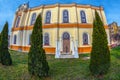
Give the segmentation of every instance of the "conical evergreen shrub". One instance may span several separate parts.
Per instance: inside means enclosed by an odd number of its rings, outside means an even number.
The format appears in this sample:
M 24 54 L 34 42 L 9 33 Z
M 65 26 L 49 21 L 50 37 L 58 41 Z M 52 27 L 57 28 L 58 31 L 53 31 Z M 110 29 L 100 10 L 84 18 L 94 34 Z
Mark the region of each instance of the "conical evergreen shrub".
M 12 65 L 12 60 L 10 54 L 8 50 L 8 22 L 5 23 L 7 24 L 5 24 L 1 34 L 1 39 L 0 48 L 1 52 L 0 50 L 1 57 L 0 60 L 1 58 L 1 63 L 4 65 L 8 65 L 6 66 Z
M 96 10 L 95 12 L 95 19 L 93 24 L 93 28 L 92 41 L 92 49 L 91 54 L 90 63 L 89 67 L 92 74 L 95 75 L 103 75 L 107 73 L 109 69 L 110 65 L 110 53 L 108 45 L 107 36 L 106 32 L 104 28 L 104 25 L 98 13 L 97 12 Z
M 41 15 L 38 15 L 38 16 L 34 25 L 34 26 L 31 37 L 31 45 L 30 50 L 28 54 L 28 70 L 31 75 L 42 77 L 44 76 L 48 76 L 49 66 L 48 67 L 48 62 L 46 61 L 46 57 L 45 50 L 43 48 L 43 40 L 42 25 L 42 20 Z
M 1 46 L 1 32 L 0 34 L 0 46 Z M 1 52 L 0 53 L 0 64 L 1 62 Z M 0 51 L 1 51 L 1 47 L 0 47 Z

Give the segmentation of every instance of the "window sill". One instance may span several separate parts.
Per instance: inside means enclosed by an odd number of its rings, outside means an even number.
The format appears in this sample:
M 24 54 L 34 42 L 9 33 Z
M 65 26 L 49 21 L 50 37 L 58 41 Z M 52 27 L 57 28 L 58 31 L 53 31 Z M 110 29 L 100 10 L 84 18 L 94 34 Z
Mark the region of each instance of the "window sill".
M 83 44 L 84 46 L 88 46 L 90 44 Z
M 50 24 L 52 23 L 43 23 L 46 25 Z
M 61 22 L 64 24 L 69 24 L 69 22 Z
M 45 46 L 51 46 L 49 45 L 42 45 Z

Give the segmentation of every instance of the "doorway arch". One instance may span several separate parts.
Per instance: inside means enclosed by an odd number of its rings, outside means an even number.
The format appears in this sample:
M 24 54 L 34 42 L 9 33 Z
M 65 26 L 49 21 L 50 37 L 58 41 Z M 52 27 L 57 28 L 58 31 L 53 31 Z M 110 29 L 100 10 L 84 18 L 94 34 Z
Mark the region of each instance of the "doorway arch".
M 70 34 L 68 32 L 64 32 L 62 37 L 63 41 L 63 53 L 66 54 L 70 53 Z

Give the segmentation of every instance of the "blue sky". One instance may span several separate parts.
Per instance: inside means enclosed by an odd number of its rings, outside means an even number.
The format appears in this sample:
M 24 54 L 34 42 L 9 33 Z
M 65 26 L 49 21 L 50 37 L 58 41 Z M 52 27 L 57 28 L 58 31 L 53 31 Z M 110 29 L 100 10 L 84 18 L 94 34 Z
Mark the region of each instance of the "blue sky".
M 30 7 L 33 7 L 38 6 L 43 4 L 47 5 L 48 4 L 54 4 L 58 3 L 65 4 L 63 3 L 68 4 L 73 3 L 84 4 L 88 4 L 98 6 L 103 6 L 104 8 L 107 19 L 108 24 L 113 22 L 114 21 L 118 23 L 119 26 L 120 24 L 120 9 L 119 11 L 120 7 L 120 0 L 0 0 L 0 33 L 6 21 L 10 22 L 9 23 L 9 30 L 11 31 L 12 24 L 15 12 L 19 5 L 25 3 L 29 1 Z

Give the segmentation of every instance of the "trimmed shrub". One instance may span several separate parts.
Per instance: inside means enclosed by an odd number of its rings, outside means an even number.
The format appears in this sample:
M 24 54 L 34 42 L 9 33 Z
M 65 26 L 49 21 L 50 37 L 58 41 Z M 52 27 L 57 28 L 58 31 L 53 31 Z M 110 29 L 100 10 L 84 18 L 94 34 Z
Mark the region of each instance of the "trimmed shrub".
M 107 73 L 109 69 L 110 65 L 110 53 L 108 45 L 107 36 L 106 32 L 104 28 L 104 25 L 98 13 L 97 12 L 96 10 L 95 12 L 95 19 L 93 23 L 93 28 L 92 43 L 92 48 L 91 55 L 90 64 L 89 66 L 90 70 L 93 75 L 103 75 Z
M 48 76 L 49 66 L 48 67 L 48 62 L 46 61 L 46 57 L 45 50 L 43 48 L 43 40 L 42 25 L 42 20 L 41 15 L 38 15 L 38 16 L 34 25 L 34 26 L 31 37 L 31 45 L 30 50 L 28 54 L 28 70 L 31 75 L 42 77 L 44 76 Z
M 0 55 L 1 63 L 4 65 L 8 65 L 6 66 L 12 65 L 12 61 L 11 56 L 8 50 L 8 22 L 5 23 L 7 24 L 5 24 L 3 29 L 1 33 L 1 37 L 0 48 Z

